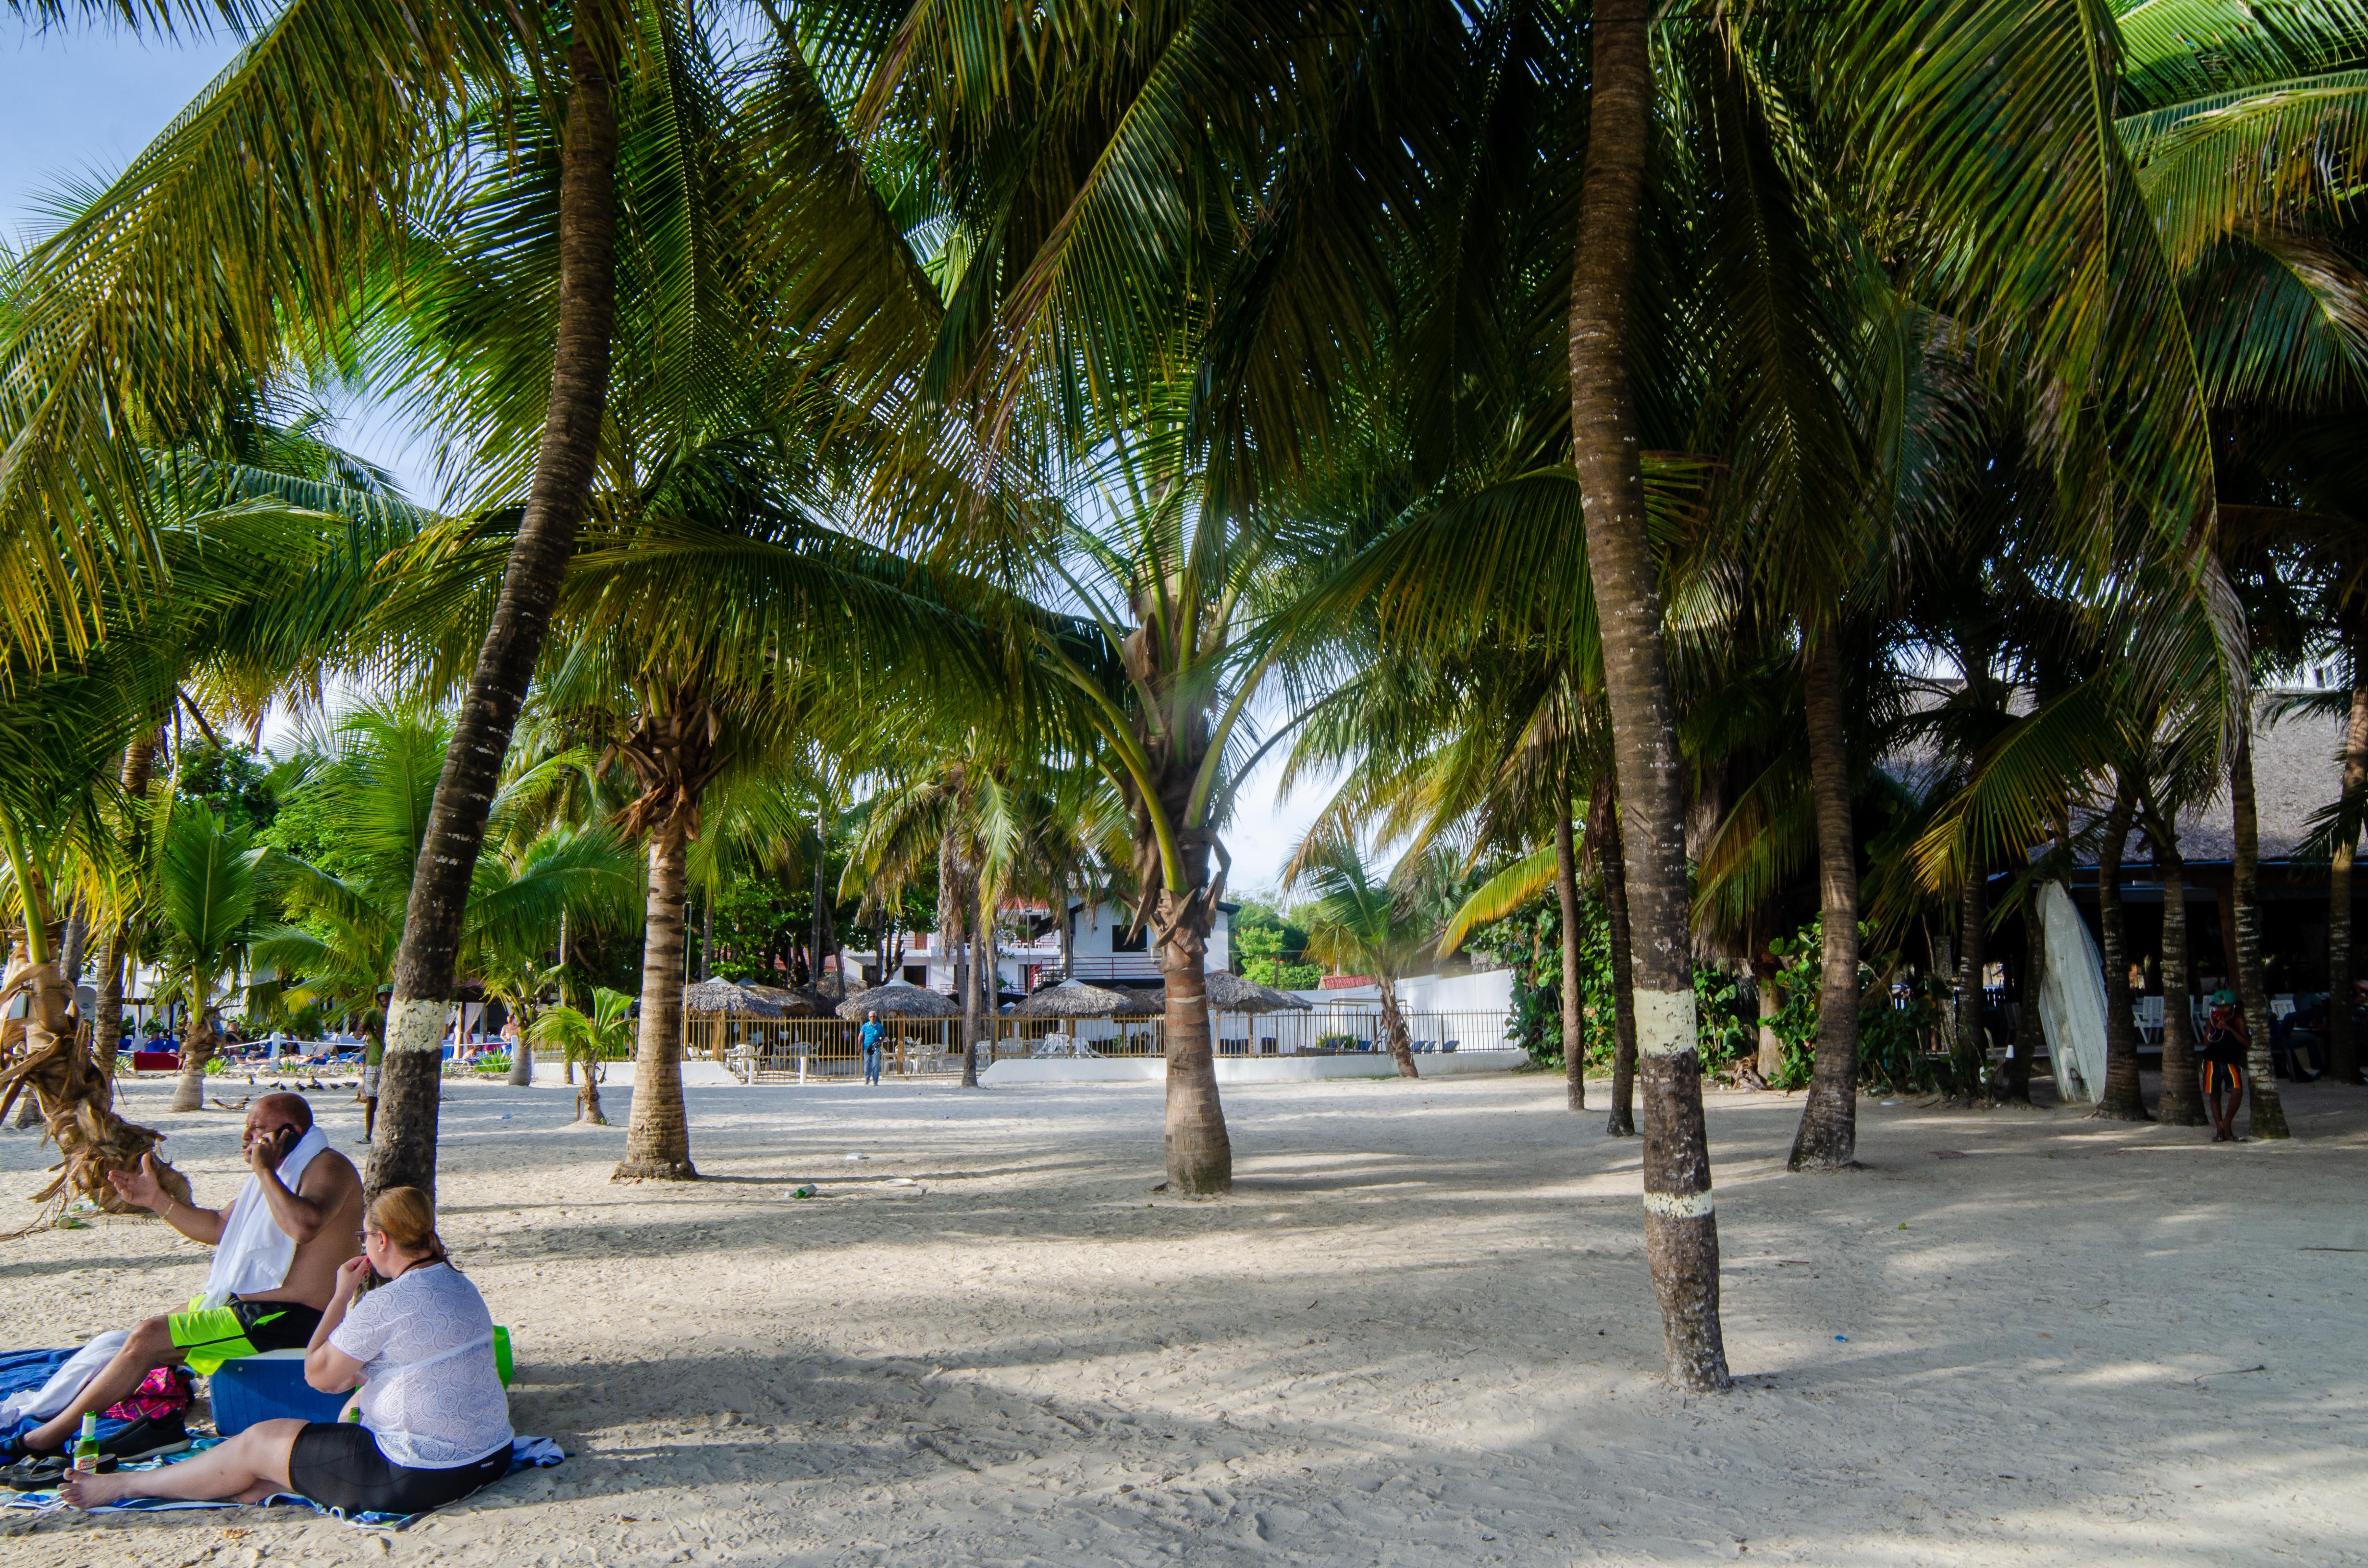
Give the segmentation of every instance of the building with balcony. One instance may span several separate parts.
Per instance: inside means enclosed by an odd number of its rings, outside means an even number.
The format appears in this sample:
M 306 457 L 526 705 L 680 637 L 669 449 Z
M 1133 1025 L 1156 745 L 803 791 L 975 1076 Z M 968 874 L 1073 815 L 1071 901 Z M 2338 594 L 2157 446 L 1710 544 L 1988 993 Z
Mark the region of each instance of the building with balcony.
M 1092 983 L 1155 986 L 1162 978 L 1145 930 L 1128 930 L 1133 912 L 1121 906 L 1078 902 L 1068 907 L 1074 977 Z M 1043 905 L 1007 907 L 997 919 L 996 963 L 999 989 L 1022 995 L 1062 975 L 1061 933 L 1053 911 Z M 908 983 L 949 994 L 955 989 L 955 966 L 961 955 L 944 949 L 939 933 L 913 933 L 908 938 L 901 977 Z M 1230 918 L 1239 906 L 1220 902 L 1209 938 L 1208 963 L 1211 969 L 1231 969 Z

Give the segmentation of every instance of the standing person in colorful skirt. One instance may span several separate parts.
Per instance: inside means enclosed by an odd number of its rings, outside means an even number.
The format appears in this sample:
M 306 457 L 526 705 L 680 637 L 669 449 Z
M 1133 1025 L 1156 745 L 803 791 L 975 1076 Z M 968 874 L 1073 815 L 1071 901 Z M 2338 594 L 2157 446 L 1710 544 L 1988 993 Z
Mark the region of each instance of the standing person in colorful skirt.
M 2213 1142 L 2237 1142 L 2233 1123 L 2246 1094 L 2245 1070 L 2250 1042 L 2237 998 L 2231 991 L 2225 989 L 2215 993 L 2197 1053 L 2205 1105 L 2215 1130 Z
M 205 1291 L 183 1311 L 146 1319 L 131 1330 L 127 1341 L 52 1419 L 12 1441 L 0 1457 L 35 1466 L 72 1443 L 85 1411 L 103 1411 L 131 1394 L 155 1368 L 185 1364 L 207 1375 L 226 1360 L 275 1349 L 305 1347 L 332 1297 L 340 1267 L 361 1254 L 362 1187 L 354 1165 L 331 1147 L 302 1095 L 279 1093 L 261 1096 L 248 1109 L 243 1143 L 250 1172 L 230 1205 L 215 1210 L 180 1203 L 160 1187 L 151 1155 L 136 1172 L 110 1172 L 108 1179 L 124 1200 L 157 1214 L 178 1233 L 215 1248 Z

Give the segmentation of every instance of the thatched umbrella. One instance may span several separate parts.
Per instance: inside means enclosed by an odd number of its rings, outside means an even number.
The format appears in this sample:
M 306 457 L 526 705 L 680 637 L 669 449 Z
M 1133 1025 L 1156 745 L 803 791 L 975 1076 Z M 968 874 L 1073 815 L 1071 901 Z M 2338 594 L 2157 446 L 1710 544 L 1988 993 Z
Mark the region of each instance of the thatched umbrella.
M 860 1021 L 873 1009 L 889 1018 L 948 1018 L 960 1017 L 962 1009 L 951 999 L 939 994 L 898 980 L 885 984 L 860 991 L 837 1005 L 837 1012 L 841 1018 Z
M 1039 991 L 1019 1005 L 1015 1011 L 1019 1017 L 1053 1018 L 1099 1018 L 1126 1016 L 1145 1016 L 1157 1010 L 1156 1006 L 1132 993 L 1095 986 L 1073 979 Z
M 835 999 L 825 999 L 806 989 L 746 983 L 743 988 L 753 995 L 772 1003 L 780 1007 L 783 1016 L 803 1017 L 826 1017 L 834 1016 Z
M 1206 975 L 1205 994 L 1211 1011 L 1238 1014 L 1263 1014 L 1281 1011 L 1312 1011 L 1312 1004 L 1283 992 L 1248 981 L 1225 971 L 1212 971 Z
M 779 1002 L 756 994 L 753 990 L 728 981 L 712 979 L 684 985 L 681 994 L 681 1007 L 686 1014 L 769 1018 L 787 1017 L 788 1009 Z

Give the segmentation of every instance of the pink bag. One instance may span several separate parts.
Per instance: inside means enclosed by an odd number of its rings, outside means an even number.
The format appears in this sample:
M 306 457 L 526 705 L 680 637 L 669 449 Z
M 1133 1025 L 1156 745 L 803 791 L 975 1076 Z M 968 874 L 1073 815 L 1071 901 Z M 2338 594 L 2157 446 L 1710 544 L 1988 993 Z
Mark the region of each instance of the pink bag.
M 160 1419 L 185 1413 L 193 1402 L 193 1377 L 186 1367 L 154 1368 L 131 1396 L 104 1411 L 105 1418 L 114 1420 Z

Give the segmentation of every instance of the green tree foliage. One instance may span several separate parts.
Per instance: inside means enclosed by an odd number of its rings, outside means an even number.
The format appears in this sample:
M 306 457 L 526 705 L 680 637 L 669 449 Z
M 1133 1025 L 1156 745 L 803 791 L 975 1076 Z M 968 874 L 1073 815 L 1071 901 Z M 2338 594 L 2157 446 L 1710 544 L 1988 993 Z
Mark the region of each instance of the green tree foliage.
M 1859 1085 L 1869 1090 L 1897 1093 L 1952 1092 L 1966 1095 L 1980 1092 L 1981 1083 L 1957 1083 L 1954 1064 L 1938 1050 L 1935 1034 L 1949 998 L 1946 977 L 1924 974 L 1909 982 L 1907 996 L 1896 999 L 1891 984 L 1877 982 L 1906 968 L 1895 953 L 1861 962 Z M 1780 964 L 1782 1006 L 1771 1024 L 1782 1044 L 1782 1061 L 1770 1086 L 1786 1090 L 1804 1089 L 1814 1074 L 1822 948 L 1817 921 L 1813 919 L 1793 936 L 1772 939 L 1768 947 Z M 1874 927 L 1861 929 L 1862 950 L 1874 955 Z
M 1266 899 L 1243 899 L 1228 922 L 1231 952 L 1241 974 L 1255 983 L 1287 990 L 1312 989 L 1320 983 L 1324 966 L 1303 961 L 1309 937 L 1306 926 Z

